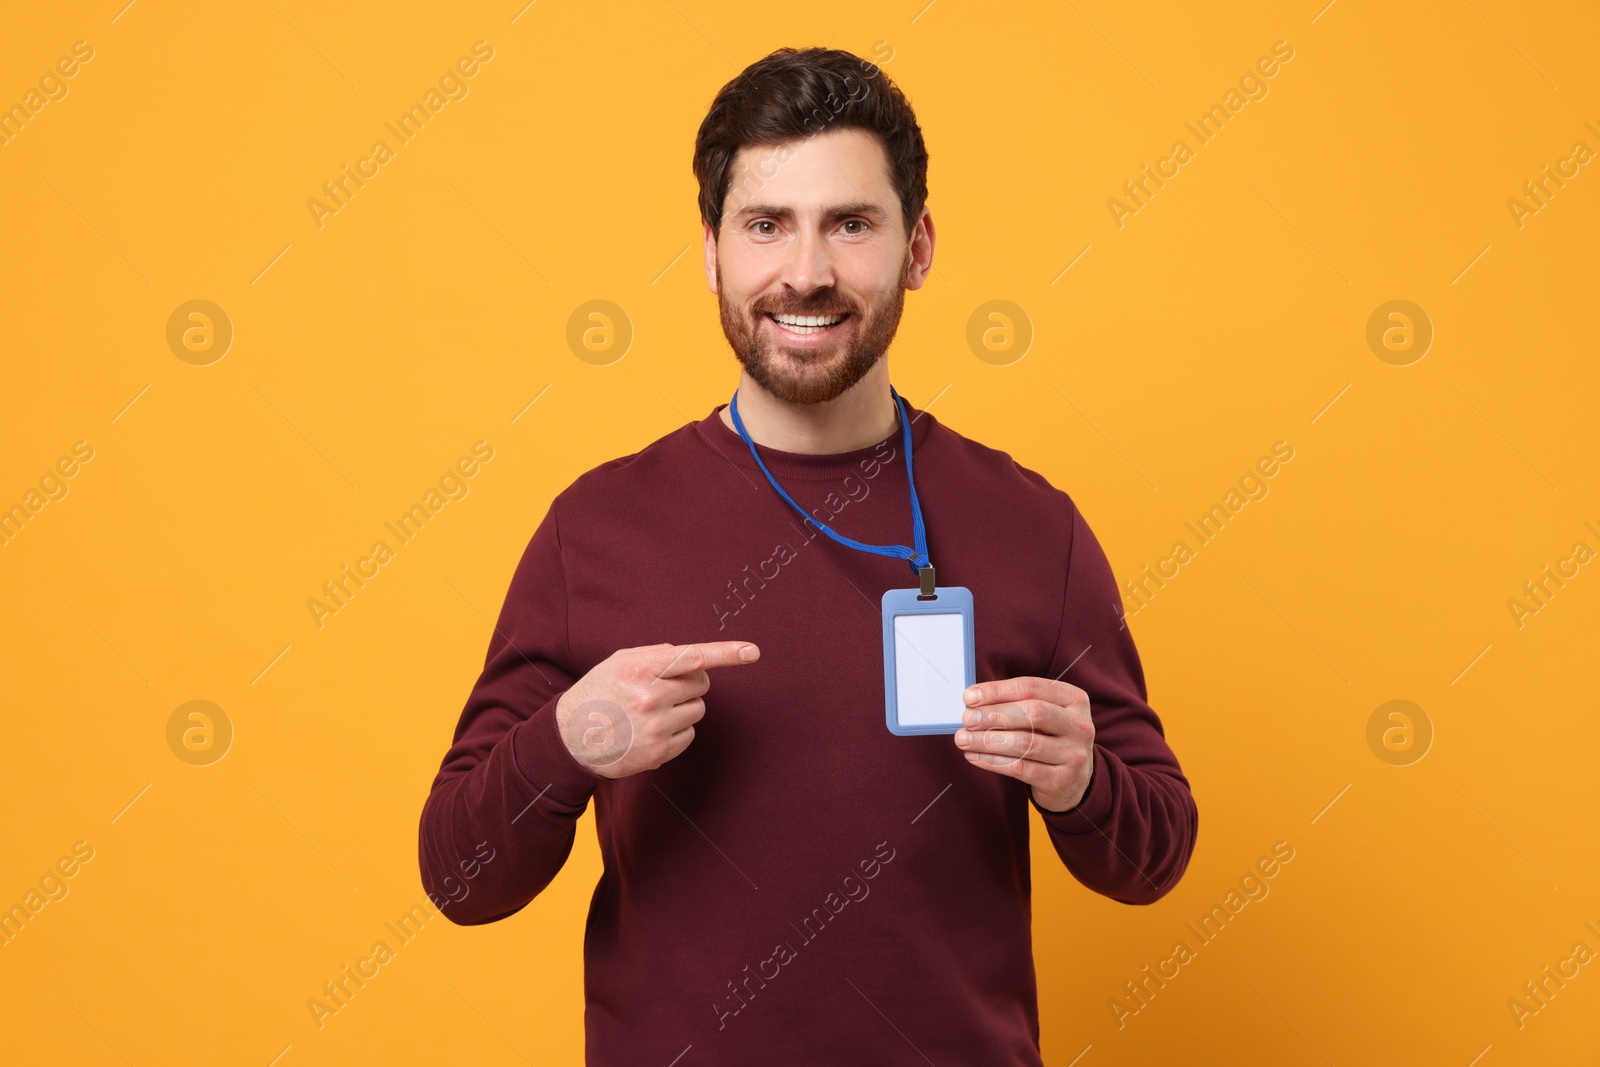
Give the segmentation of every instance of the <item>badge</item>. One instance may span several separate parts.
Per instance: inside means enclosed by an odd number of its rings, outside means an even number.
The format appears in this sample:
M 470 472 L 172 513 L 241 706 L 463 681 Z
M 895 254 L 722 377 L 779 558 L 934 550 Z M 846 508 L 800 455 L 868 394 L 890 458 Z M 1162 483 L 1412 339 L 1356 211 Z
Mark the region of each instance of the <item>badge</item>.
M 969 589 L 958 586 L 934 587 L 931 566 L 925 569 L 925 585 L 932 588 L 932 597 L 922 597 L 922 588 L 889 589 L 882 596 L 882 615 L 887 729 L 895 735 L 953 734 L 961 728 L 966 707 L 961 694 L 976 682 L 973 598 Z

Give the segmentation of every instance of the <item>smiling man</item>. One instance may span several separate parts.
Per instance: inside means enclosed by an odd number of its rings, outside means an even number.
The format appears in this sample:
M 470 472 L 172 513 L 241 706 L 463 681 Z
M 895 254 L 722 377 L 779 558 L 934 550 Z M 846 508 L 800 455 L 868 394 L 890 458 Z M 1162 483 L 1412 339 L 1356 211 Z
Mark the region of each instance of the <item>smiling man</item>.
M 964 437 L 890 388 L 888 356 L 908 290 L 921 289 L 932 267 L 936 231 L 927 204 L 927 152 L 911 106 L 883 72 L 844 51 L 779 49 L 722 87 L 694 144 L 708 281 L 741 372 L 733 400 L 634 453 L 594 467 L 555 498 L 516 568 L 485 659 L 421 815 L 419 862 L 429 896 L 459 925 L 490 923 L 520 911 L 557 876 L 591 798 L 604 868 L 591 900 L 583 941 L 588 1064 L 934 1063 L 1041 1065 L 1031 924 L 1030 812 L 1036 812 L 1056 856 L 1086 888 L 1129 905 L 1155 902 L 1181 879 L 1197 838 L 1197 806 L 1148 696 L 1107 559 L 1071 497 L 1001 452 Z M 934 558 L 940 584 L 972 590 L 977 684 L 966 691 L 964 725 L 952 734 L 900 736 L 886 729 L 881 596 L 931 578 Z

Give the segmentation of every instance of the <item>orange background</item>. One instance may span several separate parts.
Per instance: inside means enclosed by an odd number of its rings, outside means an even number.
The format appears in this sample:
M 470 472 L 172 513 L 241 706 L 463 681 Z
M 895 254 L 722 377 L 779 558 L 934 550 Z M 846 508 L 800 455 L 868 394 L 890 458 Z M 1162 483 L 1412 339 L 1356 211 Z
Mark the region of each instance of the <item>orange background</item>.
M 699 262 L 691 139 L 715 90 L 774 46 L 828 44 L 877 58 L 916 106 L 930 149 L 936 273 L 908 305 L 891 361 L 896 388 L 958 431 L 1006 451 L 1075 497 L 1123 580 L 1141 576 L 1279 440 L 1295 457 L 1131 619 L 1155 705 L 1199 799 L 1200 842 L 1183 883 L 1155 906 L 1134 909 L 1088 893 L 1052 858 L 1036 819 L 1035 932 L 1045 1059 L 1058 1067 L 1236 1058 L 1278 1063 L 1571 1064 L 1600 1050 L 1600 967 L 1585 966 L 1519 1028 L 1507 1001 L 1583 943 L 1600 951 L 1593 680 L 1600 567 L 1585 565 L 1519 627 L 1507 602 L 1582 542 L 1600 549 L 1593 310 L 1600 169 L 1590 162 L 1521 224 L 1506 202 L 1600 128 L 1593 8 L 1509 3 L 1142 5 L 716 5 L 700 1 L 332 7 L 288 0 L 232 6 L 115 1 L 68 10 L 40 3 L 10 12 L 0 44 L 0 104 L 18 102 L 81 39 L 94 54 L 0 151 L 1 507 L 19 503 L 79 440 L 94 454 L 0 551 L 6 634 L 0 907 L 20 902 L 80 840 L 93 855 L 0 951 L 10 1057 L 87 1064 L 579 1063 L 582 1044 L 581 935 L 599 860 L 590 819 L 555 884 L 512 920 L 468 931 L 435 917 L 320 1031 L 305 1004 L 423 897 L 416 866 L 417 814 L 482 658 L 513 567 L 553 495 L 595 464 L 638 449 L 727 399 L 737 378 Z M 494 450 L 468 488 L 320 629 L 305 606 L 479 440 Z M 317 224 L 306 205 L 480 39 L 494 56 L 340 211 Z M 1110 1004 L 1282 840 L 1295 858 L 1121 1026 Z M 196 298 L 217 304 L 235 332 L 223 358 L 197 367 L 168 348 L 168 317 Z M 1367 345 L 1368 317 L 1401 298 L 1420 306 L 1435 334 L 1422 359 L 1396 367 Z M 195 699 L 220 707 L 234 736 L 220 761 L 190 766 L 167 740 L 174 709 Z M 622 308 L 633 337 L 622 358 L 578 358 L 565 339 L 573 310 L 598 298 Z M 1184 130 L 1281 40 L 1294 54 L 1209 145 Z M 1027 353 L 974 351 L 968 321 L 989 300 L 1014 303 L 1034 333 Z M 1119 229 L 1106 203 L 1182 137 L 1195 155 Z M 1412 701 L 1411 733 L 1369 745 L 1368 719 L 1388 700 Z

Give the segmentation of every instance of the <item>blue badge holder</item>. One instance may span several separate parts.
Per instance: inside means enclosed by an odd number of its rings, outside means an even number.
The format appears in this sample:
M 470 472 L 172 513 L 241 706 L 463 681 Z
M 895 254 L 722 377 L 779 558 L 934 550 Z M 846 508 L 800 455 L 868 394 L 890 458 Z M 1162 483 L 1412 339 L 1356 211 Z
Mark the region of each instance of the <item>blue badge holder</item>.
M 973 596 L 968 587 L 936 587 L 932 599 L 922 599 L 919 588 L 892 588 L 882 596 L 882 622 L 887 729 L 897 736 L 953 734 L 961 728 L 965 705 L 961 696 L 966 688 L 976 683 Z M 907 673 L 922 680 L 909 688 L 916 706 L 900 706 L 901 665 L 907 668 Z M 960 635 L 950 634 L 950 623 L 927 617 L 958 616 L 960 623 Z M 897 654 L 912 661 L 897 665 Z

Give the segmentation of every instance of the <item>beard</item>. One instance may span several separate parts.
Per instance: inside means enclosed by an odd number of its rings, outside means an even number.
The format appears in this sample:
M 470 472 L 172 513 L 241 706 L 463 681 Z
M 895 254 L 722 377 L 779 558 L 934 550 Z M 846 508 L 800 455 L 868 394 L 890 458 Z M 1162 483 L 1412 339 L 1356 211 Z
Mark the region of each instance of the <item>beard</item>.
M 819 290 L 804 300 L 785 301 L 781 296 L 758 300 L 747 313 L 727 301 L 719 264 L 715 266 L 722 331 L 746 372 L 764 390 L 786 403 L 810 405 L 833 400 L 858 383 L 886 354 L 902 315 L 911 259 L 909 253 L 898 282 L 881 302 L 865 308 L 852 304 L 831 288 Z M 848 314 L 848 318 L 839 328 L 843 332 L 827 348 L 811 349 L 791 348 L 763 328 L 762 321 L 768 313 L 802 315 Z

